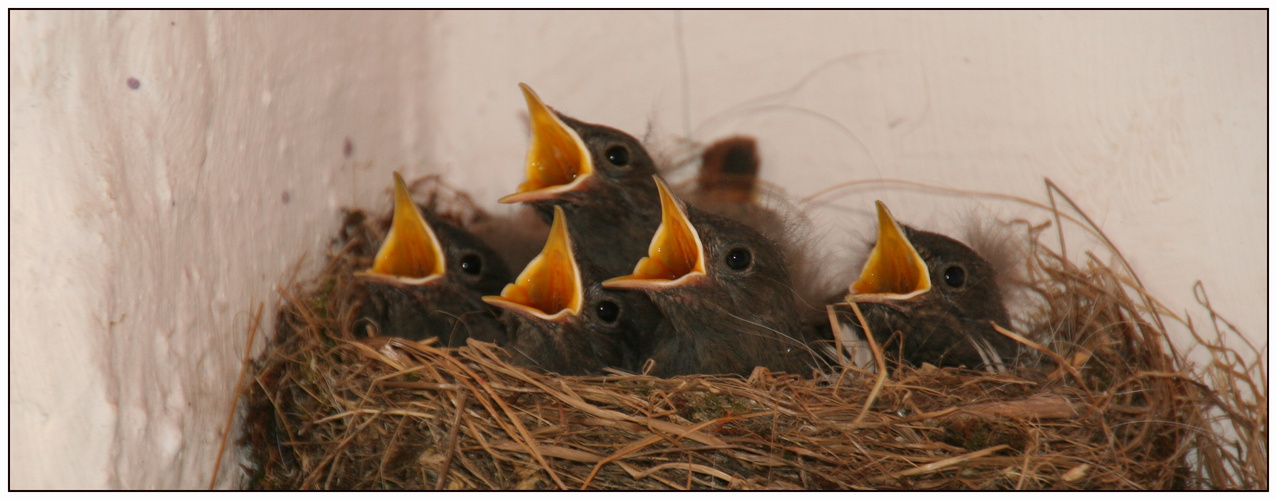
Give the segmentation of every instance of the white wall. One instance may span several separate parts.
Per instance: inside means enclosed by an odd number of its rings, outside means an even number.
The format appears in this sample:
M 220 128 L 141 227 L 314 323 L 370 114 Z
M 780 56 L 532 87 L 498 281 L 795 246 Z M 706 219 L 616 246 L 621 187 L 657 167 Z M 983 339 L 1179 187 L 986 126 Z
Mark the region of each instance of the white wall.
M 1266 343 L 1266 18 L 1263 12 L 374 12 L 33 12 L 10 16 L 11 203 L 10 467 L 12 488 L 202 488 L 209 481 L 254 303 L 275 302 L 275 288 L 305 253 L 302 277 L 314 273 L 341 205 L 380 206 L 394 168 L 413 176 L 436 171 L 488 204 L 517 185 L 527 140 L 517 82 L 529 82 L 549 104 L 573 116 L 641 134 L 653 124 L 658 140 L 682 133 L 703 141 L 742 131 L 760 137 L 766 177 L 800 197 L 837 182 L 883 177 L 1043 199 L 1042 177 L 1051 176 L 1114 239 L 1154 294 L 1176 310 L 1196 309 L 1189 286 L 1201 278 L 1218 310 L 1259 343 Z M 845 196 L 841 204 L 867 211 L 876 197 L 888 200 L 897 216 L 918 226 L 942 230 L 954 220 L 935 195 L 901 207 L 893 190 L 876 189 Z M 224 466 L 220 485 L 228 486 L 234 465 Z

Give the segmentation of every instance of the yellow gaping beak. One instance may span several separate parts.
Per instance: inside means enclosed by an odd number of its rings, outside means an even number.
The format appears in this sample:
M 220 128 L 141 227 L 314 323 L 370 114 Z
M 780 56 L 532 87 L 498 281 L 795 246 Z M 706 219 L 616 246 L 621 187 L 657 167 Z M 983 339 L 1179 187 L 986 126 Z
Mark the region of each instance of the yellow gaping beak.
M 907 300 L 926 293 L 931 289 L 929 273 L 925 262 L 905 236 L 903 231 L 882 202 L 877 200 L 879 234 L 878 239 L 858 280 L 850 285 L 847 300 L 878 302 L 885 300 Z
M 584 300 L 580 269 L 574 257 L 571 242 L 562 208 L 556 206 L 550 233 L 542 252 L 530 262 L 513 283 L 507 285 L 502 291 L 500 296 L 485 296 L 481 299 L 489 304 L 519 313 L 551 321 L 565 321 L 571 316 L 579 316 Z
M 395 184 L 395 204 L 391 228 L 375 257 L 372 268 L 358 275 L 385 281 L 396 281 L 417 286 L 442 277 L 445 272 L 445 258 L 440 242 L 411 198 L 402 177 L 396 172 L 394 176 Z
M 706 275 L 706 269 L 703 245 L 696 230 L 691 224 L 681 204 L 674 199 L 665 183 L 657 176 L 653 176 L 658 188 L 662 210 L 662 221 L 649 245 L 648 255 L 639 261 L 631 275 L 614 278 L 604 281 L 603 286 L 611 288 L 642 289 L 655 289 L 675 287 L 701 279 Z
M 520 83 L 528 108 L 532 134 L 532 139 L 526 162 L 526 181 L 519 185 L 517 192 L 498 199 L 502 203 L 512 203 L 554 199 L 563 193 L 579 189 L 583 183 L 594 171 L 592 160 L 584 142 L 574 130 L 566 124 L 548 107 L 542 102 L 532 89 L 525 84 Z

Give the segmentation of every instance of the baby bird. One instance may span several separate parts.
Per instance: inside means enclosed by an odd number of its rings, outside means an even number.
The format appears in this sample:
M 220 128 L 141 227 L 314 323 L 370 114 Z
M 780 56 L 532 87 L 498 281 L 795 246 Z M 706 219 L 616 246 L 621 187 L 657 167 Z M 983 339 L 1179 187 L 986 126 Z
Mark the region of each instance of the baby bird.
M 819 360 L 807 345 L 807 335 L 800 322 L 785 260 L 775 244 L 754 230 L 728 219 L 703 212 L 676 200 L 660 177 L 653 176 L 660 197 L 661 223 L 649 245 L 647 255 L 637 263 L 632 274 L 603 281 L 605 288 L 643 290 L 654 301 L 673 327 L 654 336 L 652 346 L 640 355 L 655 361 L 652 374 L 659 376 L 695 374 L 731 374 L 747 376 L 756 366 L 805 375 Z
M 838 284 L 828 271 L 829 256 L 821 249 L 816 227 L 805 211 L 791 201 L 783 191 L 767 185 L 759 176 L 762 164 L 757 140 L 751 136 L 737 135 L 718 140 L 706 146 L 701 153 L 697 175 L 690 188 L 678 193 L 679 198 L 700 210 L 736 221 L 749 227 L 776 243 L 788 263 L 790 276 L 798 293 L 803 316 L 827 318 L 823 305 L 831 290 L 845 287 L 845 282 Z
M 502 331 L 494 310 L 480 299 L 485 294 L 495 293 L 511 276 L 502 260 L 483 242 L 461 229 L 441 221 L 426 217 L 413 202 L 401 176 L 395 172 L 395 203 L 391 228 L 375 257 L 372 268 L 354 275 L 363 282 L 365 292 L 355 330 L 363 333 L 370 325 L 374 334 L 416 340 L 436 337 L 445 345 L 452 347 L 463 345 L 470 337 L 494 343 Z
M 888 359 L 896 359 L 912 365 L 963 366 L 974 369 L 1002 370 L 1016 358 L 1018 344 L 993 329 L 990 323 L 1009 326 L 1008 315 L 991 266 L 986 260 L 962 243 L 942 235 L 899 225 L 881 201 L 877 203 L 879 236 L 858 280 L 851 284 L 846 300 L 858 304 L 871 331 Z M 863 338 L 863 332 L 859 323 L 850 312 L 839 312 L 844 324 L 850 324 Z
M 606 366 L 637 372 L 639 360 L 636 356 L 636 346 L 663 327 L 664 319 L 651 301 L 641 292 L 604 289 L 600 283 L 601 271 L 575 250 L 564 211 L 561 207 L 554 207 L 554 216 L 549 236 L 541 253 L 533 259 L 515 281 L 504 288 L 499 296 L 484 296 L 483 301 L 506 310 L 502 318 L 508 332 L 502 346 L 513 355 L 512 363 L 567 375 L 599 374 Z
M 641 144 L 630 135 L 609 127 L 581 122 L 556 112 L 545 105 L 528 85 L 520 84 L 528 107 L 532 132 L 532 140 L 526 163 L 526 181 L 518 186 L 518 191 L 499 199 L 501 203 L 528 202 L 549 222 L 554 205 L 562 207 L 576 232 L 578 243 L 589 252 L 594 263 L 607 273 L 614 275 L 626 273 L 643 254 L 641 245 L 649 240 L 659 222 L 657 192 L 648 179 L 657 173 L 654 162 Z

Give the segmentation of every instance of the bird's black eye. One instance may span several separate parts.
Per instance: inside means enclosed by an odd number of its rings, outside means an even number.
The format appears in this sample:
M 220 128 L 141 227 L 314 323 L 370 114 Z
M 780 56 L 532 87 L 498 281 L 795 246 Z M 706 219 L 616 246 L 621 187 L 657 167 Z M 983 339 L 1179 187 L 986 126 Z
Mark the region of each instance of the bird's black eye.
M 613 165 L 621 167 L 629 165 L 630 159 L 630 151 L 624 146 L 618 144 L 607 149 L 605 153 L 607 160 Z
M 734 248 L 727 253 L 726 262 L 731 269 L 739 271 L 747 269 L 750 265 L 752 261 L 752 256 L 749 250 L 745 248 Z
M 955 265 L 947 268 L 944 273 L 944 280 L 947 285 L 954 288 L 959 288 L 963 286 L 965 282 L 965 271 L 963 267 Z
M 476 254 L 467 254 L 460 259 L 460 268 L 466 273 L 472 275 L 479 275 L 482 271 L 482 259 Z
M 599 303 L 596 309 L 596 313 L 600 320 L 604 321 L 606 323 L 614 323 L 618 318 L 620 311 L 619 305 L 611 301 L 606 300 Z

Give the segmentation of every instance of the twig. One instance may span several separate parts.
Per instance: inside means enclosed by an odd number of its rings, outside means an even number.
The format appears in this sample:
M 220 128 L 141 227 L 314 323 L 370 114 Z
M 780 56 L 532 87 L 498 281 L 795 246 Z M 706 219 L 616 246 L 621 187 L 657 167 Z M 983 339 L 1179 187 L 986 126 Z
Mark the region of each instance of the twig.
M 1087 391 L 1088 397 L 1091 396 L 1090 390 L 1086 385 L 1080 373 L 1069 363 L 1058 354 L 1051 350 L 1016 333 L 1006 329 L 990 321 L 990 325 L 998 332 L 1022 344 L 1032 348 L 1050 356 L 1057 364 L 1068 372 L 1075 380 L 1081 389 Z
M 317 479 L 318 471 L 326 465 L 329 465 L 328 475 L 324 486 L 326 490 L 331 482 L 336 471 L 337 459 L 344 448 L 363 430 L 371 424 L 376 421 L 376 417 L 372 416 L 367 419 L 340 441 L 330 454 L 329 454 L 315 466 L 307 480 L 302 483 L 300 489 L 310 489 L 310 486 L 314 486 L 310 479 Z M 327 464 L 331 461 L 331 465 Z
M 209 490 L 213 490 L 215 486 L 228 439 L 231 433 L 231 429 L 239 398 L 240 389 L 245 375 L 250 364 L 252 348 L 260 325 L 260 319 L 263 311 L 264 303 L 259 302 L 257 310 L 250 324 L 250 331 L 240 371 L 233 389 L 231 406 L 227 416 L 224 432 L 209 485 Z
M 854 302 L 848 302 L 851 306 L 864 332 L 864 336 L 869 344 L 876 361 L 878 368 L 878 376 L 872 389 L 866 399 L 859 415 L 853 420 L 853 424 L 860 424 L 880 392 L 886 380 L 887 374 L 884 355 L 877 343 L 858 305 Z
M 1065 397 L 1051 394 L 1038 394 L 1022 400 L 1014 401 L 1004 401 L 971 405 L 956 407 L 954 412 L 946 416 L 955 419 L 989 416 L 995 416 L 1013 419 L 1035 420 L 1075 418 L 1080 414 L 1078 407 Z
M 912 468 L 897 473 L 876 477 L 870 480 L 875 482 L 895 478 L 914 476 L 938 471 L 945 468 L 989 455 L 993 453 L 1010 447 L 1006 444 L 1002 444 L 978 451 L 941 460 L 925 465 Z
M 457 444 L 457 438 L 460 427 L 461 420 L 464 413 L 464 406 L 469 393 L 463 391 L 459 393 L 456 405 L 457 411 L 452 424 L 448 437 L 448 452 L 442 465 L 439 472 L 439 477 L 435 487 L 436 490 L 442 490 L 444 486 L 451 463 Z
M 583 482 L 580 489 L 585 490 L 597 475 L 603 466 L 615 460 L 665 439 L 665 435 L 655 434 L 647 438 L 642 439 L 627 446 L 607 457 L 597 462 L 595 466 L 591 472 Z M 690 432 L 694 432 L 713 424 L 733 420 L 729 417 L 722 418 L 705 421 L 691 427 Z
M 835 344 L 835 351 L 838 356 L 839 367 L 843 367 L 847 364 L 847 360 L 845 356 L 845 345 L 842 336 L 840 320 L 838 322 L 834 308 L 834 304 L 830 304 L 826 306 L 828 321 L 833 333 Z

